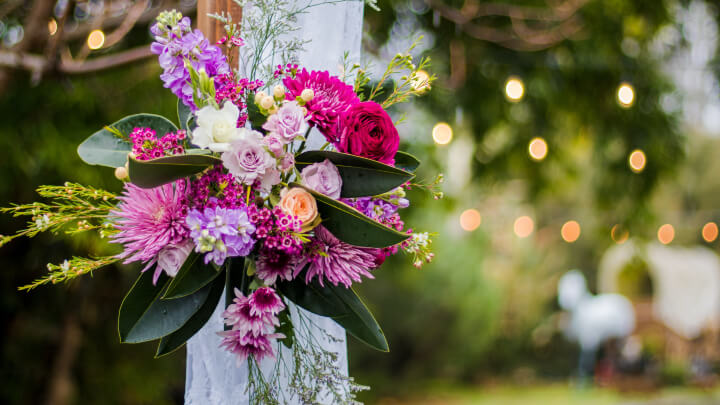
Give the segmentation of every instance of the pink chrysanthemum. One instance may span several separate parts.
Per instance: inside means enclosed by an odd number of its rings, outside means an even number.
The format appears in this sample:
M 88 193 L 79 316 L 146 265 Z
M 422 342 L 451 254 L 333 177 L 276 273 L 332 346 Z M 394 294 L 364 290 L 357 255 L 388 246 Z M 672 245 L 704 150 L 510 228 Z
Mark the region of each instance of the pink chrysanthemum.
M 121 201 L 111 215 L 115 218 L 115 225 L 119 232 L 112 236 L 113 242 L 124 244 L 124 251 L 119 256 L 126 263 L 140 261 L 147 264 L 144 271 L 157 261 L 157 255 L 161 249 L 169 245 L 178 244 L 185 240 L 189 234 L 185 221 L 187 210 L 185 203 L 186 183 L 183 179 L 179 181 L 150 189 L 144 189 L 127 182 L 124 193 L 117 199 Z
M 239 290 L 235 289 L 236 298 L 233 299 L 233 304 L 229 305 L 223 313 L 224 322 L 232 327 L 244 333 L 251 334 L 255 336 L 271 333 L 275 327 L 279 326 L 279 321 L 274 313 L 259 311 L 250 301 L 251 297 L 245 297 Z
M 279 279 L 288 281 L 292 280 L 294 271 L 298 261 L 298 256 L 292 255 L 276 249 L 263 249 L 260 254 L 256 262 L 256 275 L 268 285 L 272 285 Z
M 220 347 L 224 348 L 237 356 L 237 364 L 238 366 L 247 359 L 249 355 L 253 355 L 256 361 L 260 362 L 263 358 L 268 357 L 275 358 L 273 347 L 276 339 L 286 337 L 281 334 L 270 334 L 255 336 L 251 334 L 245 334 L 238 330 L 218 332 L 218 334 L 223 337 Z
M 363 277 L 374 278 L 368 270 L 376 267 L 375 257 L 379 249 L 360 247 L 348 244 L 338 239 L 322 226 L 317 226 L 315 230 L 315 236 L 309 257 L 305 260 L 309 263 L 305 279 L 308 284 L 316 275 L 321 286 L 326 280 L 335 285 L 341 283 L 349 288 L 353 282 L 361 282 Z M 295 277 L 301 269 L 306 266 L 302 264 L 296 267 Z
M 337 143 L 337 124 L 339 115 L 352 105 L 358 103 L 359 99 L 355 93 L 353 87 L 341 81 L 338 77 L 330 75 L 328 71 L 308 71 L 303 68 L 293 77 L 289 76 L 282 80 L 287 89 L 286 96 L 287 100 L 296 100 L 306 88 L 314 91 L 314 97 L 304 105 L 308 111 L 309 120 L 312 125 L 317 127 L 330 143 Z
M 284 309 L 285 305 L 277 294 L 272 288 L 266 287 L 260 287 L 249 297 L 248 302 L 251 308 L 250 312 L 254 315 L 270 314 L 274 316 Z

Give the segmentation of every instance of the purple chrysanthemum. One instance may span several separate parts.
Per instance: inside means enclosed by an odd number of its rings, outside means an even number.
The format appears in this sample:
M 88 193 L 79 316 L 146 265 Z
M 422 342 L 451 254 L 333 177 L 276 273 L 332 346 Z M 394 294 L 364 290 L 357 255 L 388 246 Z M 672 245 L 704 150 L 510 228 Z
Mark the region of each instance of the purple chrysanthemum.
M 187 214 L 186 223 L 190 230 L 190 235 L 195 243 L 195 252 L 205 253 L 204 260 L 206 264 L 211 260 L 221 266 L 227 257 L 247 256 L 253 248 L 255 243 L 253 236 L 256 227 L 249 221 L 246 207 L 233 209 L 218 207 L 207 207 L 202 211 L 194 209 Z
M 338 77 L 330 75 L 328 71 L 309 71 L 302 69 L 293 77 L 289 76 L 282 80 L 287 89 L 286 96 L 287 100 L 295 100 L 306 89 L 313 89 L 314 97 L 304 105 L 308 111 L 309 122 L 320 130 L 329 142 L 337 143 L 337 124 L 339 115 L 353 105 L 360 101 L 354 91 L 353 87 L 341 81 Z
M 320 284 L 324 285 L 325 280 L 337 286 L 340 282 L 349 288 L 353 282 L 361 282 L 363 276 L 373 279 L 375 277 L 368 271 L 376 267 L 376 256 L 381 249 L 360 247 L 348 244 L 338 239 L 322 226 L 317 226 L 314 231 L 315 235 L 309 256 L 304 260 L 309 263 L 305 279 L 308 284 L 316 275 Z M 295 270 L 295 277 L 305 267 L 302 263 Z
M 280 250 L 272 249 L 263 249 L 259 255 L 256 264 L 256 275 L 268 285 L 272 285 L 279 279 L 288 281 L 292 279 L 295 268 L 298 262 L 298 256 L 289 254 Z
M 151 189 L 144 189 L 129 183 L 125 183 L 125 190 L 119 198 L 120 202 L 116 210 L 112 212 L 112 216 L 116 218 L 115 225 L 119 232 L 112 236 L 113 242 L 124 244 L 124 252 L 119 255 L 127 263 L 138 261 L 147 263 L 144 271 L 156 262 L 158 253 L 166 246 L 174 244 L 180 244 L 188 235 L 189 231 L 185 224 L 187 209 L 185 204 L 186 182 L 181 180 Z

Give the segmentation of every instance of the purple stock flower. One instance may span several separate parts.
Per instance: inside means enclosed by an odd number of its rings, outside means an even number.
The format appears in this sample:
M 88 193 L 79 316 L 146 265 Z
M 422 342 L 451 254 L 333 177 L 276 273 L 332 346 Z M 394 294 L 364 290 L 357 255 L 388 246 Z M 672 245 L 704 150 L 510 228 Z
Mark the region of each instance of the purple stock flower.
M 247 211 L 245 207 L 234 209 L 218 207 L 213 208 L 207 207 L 202 211 L 195 209 L 191 210 L 187 216 L 186 223 L 190 230 L 190 235 L 195 243 L 195 252 L 205 253 L 204 260 L 206 264 L 211 260 L 217 265 L 221 265 L 227 257 L 247 256 L 253 248 L 255 243 L 253 236 L 256 227 L 248 220 Z

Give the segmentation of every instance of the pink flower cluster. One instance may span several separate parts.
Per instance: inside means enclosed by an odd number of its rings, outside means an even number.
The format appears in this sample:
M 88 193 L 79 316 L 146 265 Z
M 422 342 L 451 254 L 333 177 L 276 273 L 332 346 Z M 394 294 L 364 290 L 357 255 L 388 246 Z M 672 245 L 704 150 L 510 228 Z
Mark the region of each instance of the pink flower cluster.
M 267 249 L 274 250 L 278 250 L 287 254 L 294 255 L 300 253 L 303 247 L 303 242 L 294 235 L 301 232 L 302 222 L 297 218 L 284 213 L 279 206 L 274 207 L 272 210 L 266 207 L 257 208 L 254 204 L 247 208 L 250 221 L 255 225 L 256 231 L 255 235 L 258 240 L 262 239 L 262 245 Z
M 289 63 L 284 66 L 279 64 L 274 72 L 274 78 L 279 78 L 277 77 L 284 76 L 294 77 L 297 73 L 299 68 L 298 64 Z
M 181 145 L 187 136 L 185 130 L 180 130 L 174 133 L 168 133 L 158 139 L 154 130 L 147 128 L 136 127 L 129 135 L 132 145 L 132 152 L 138 160 L 148 160 L 170 155 L 184 154 L 184 147 Z
M 253 355 L 254 359 L 259 362 L 265 357 L 274 357 L 273 344 L 277 338 L 285 338 L 283 334 L 275 333 L 275 328 L 281 325 L 277 316 L 286 307 L 275 291 L 268 287 L 260 287 L 247 297 L 242 294 L 238 289 L 234 290 L 236 297 L 223 313 L 224 323 L 232 327 L 229 331 L 217 332 L 223 339 L 221 346 L 237 356 L 238 365 L 245 361 L 249 355 Z
M 215 99 L 218 104 L 222 105 L 224 100 L 228 100 L 238 107 L 241 112 L 238 118 L 237 127 L 240 128 L 246 124 L 247 118 L 246 106 L 244 99 L 248 92 L 253 92 L 264 85 L 263 81 L 257 80 L 251 81 L 245 78 L 240 79 L 236 81 L 236 79 L 233 74 L 223 74 L 215 77 L 216 87 Z
M 220 207 L 225 208 L 237 208 L 244 207 L 247 199 L 247 191 L 230 173 L 225 173 L 222 166 L 219 165 L 206 172 L 198 179 L 192 182 L 190 188 L 187 198 L 189 207 L 212 208 Z M 254 197 L 252 190 L 250 198 Z

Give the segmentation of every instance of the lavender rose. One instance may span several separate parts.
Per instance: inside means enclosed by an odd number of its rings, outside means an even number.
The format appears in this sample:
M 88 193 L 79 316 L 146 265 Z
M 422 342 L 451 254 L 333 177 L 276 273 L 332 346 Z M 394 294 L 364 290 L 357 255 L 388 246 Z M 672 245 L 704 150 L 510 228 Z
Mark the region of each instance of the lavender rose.
M 228 151 L 224 152 L 221 156 L 223 164 L 233 176 L 235 176 L 241 183 L 249 185 L 259 182 L 262 189 L 267 191 L 272 185 L 277 184 L 280 180 L 279 172 L 276 167 L 276 160 L 264 147 L 262 134 L 257 132 L 245 129 L 239 129 L 240 138 L 232 142 Z
M 339 139 L 335 146 L 339 151 L 375 160 L 390 165 L 394 165 L 394 158 L 399 146 L 399 135 L 389 115 L 378 103 L 369 101 L 358 103 L 352 106 L 341 115 L 339 123 Z
M 305 115 L 305 110 L 299 106 L 296 101 L 287 102 L 274 114 L 270 115 L 267 121 L 262 128 L 273 134 L 277 134 L 287 143 L 293 141 L 296 137 L 304 135 L 308 127 Z
M 342 185 L 342 180 L 336 166 L 326 158 L 323 162 L 315 163 L 304 168 L 301 172 L 301 177 L 304 184 L 310 188 L 331 198 L 336 199 L 340 197 Z
M 153 275 L 153 283 L 156 284 L 158 279 L 163 270 L 169 277 L 175 277 L 192 250 L 194 246 L 192 239 L 188 239 L 178 244 L 173 244 L 166 246 L 160 250 L 157 256 L 157 264 L 155 272 Z

